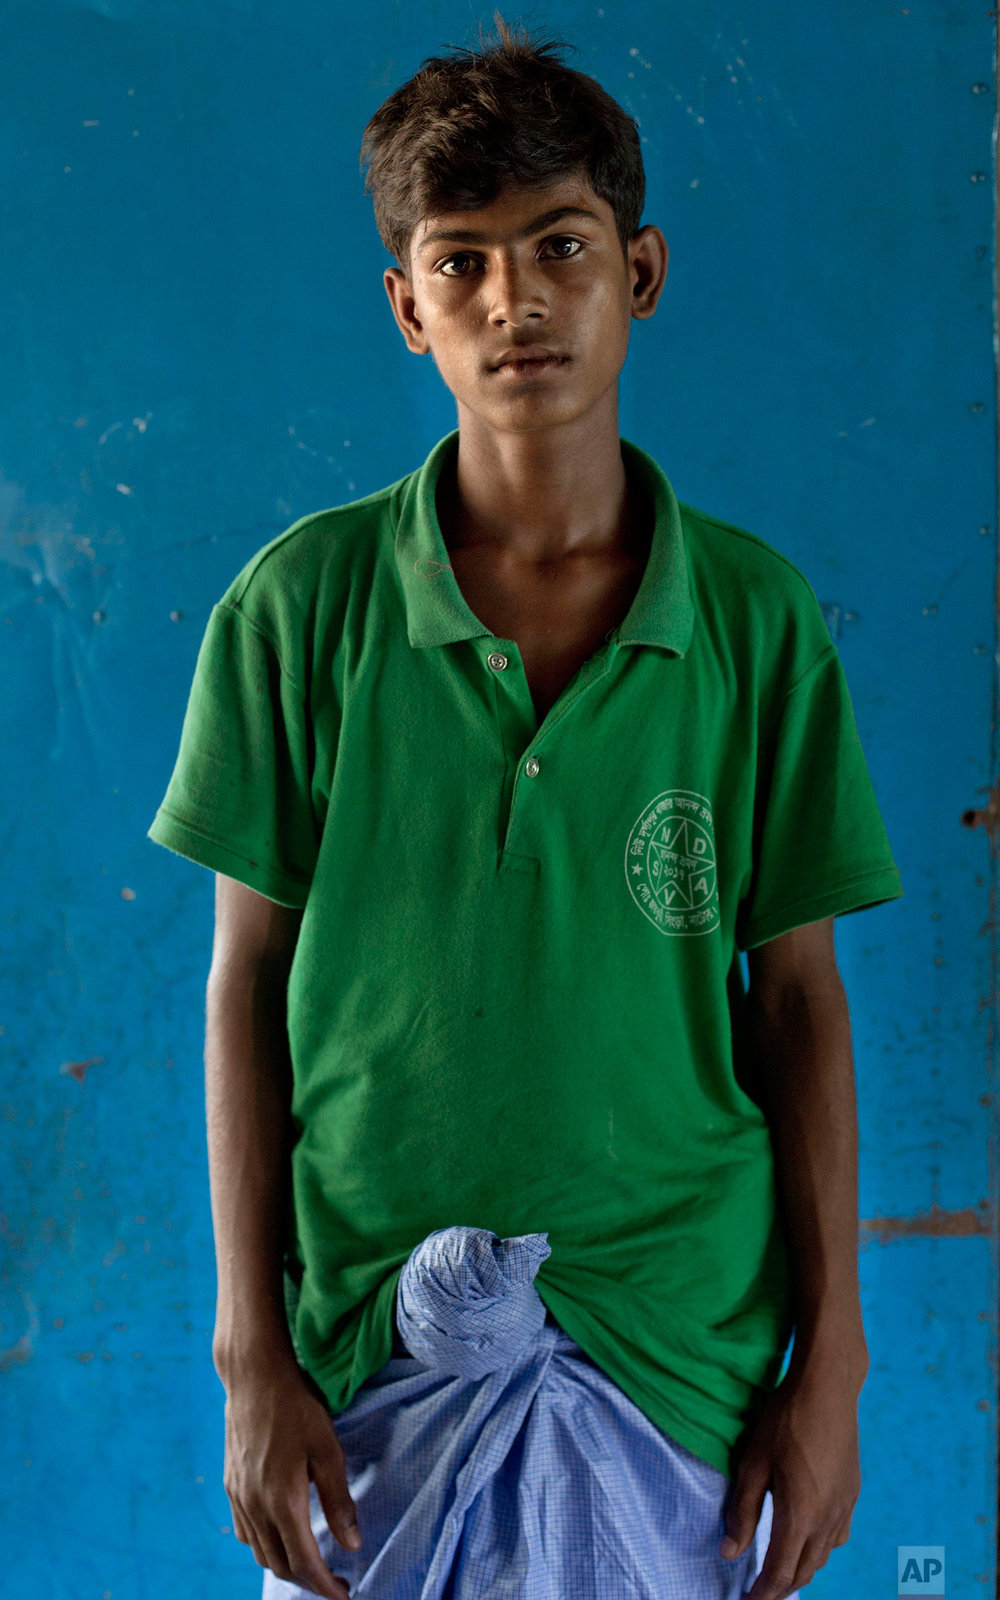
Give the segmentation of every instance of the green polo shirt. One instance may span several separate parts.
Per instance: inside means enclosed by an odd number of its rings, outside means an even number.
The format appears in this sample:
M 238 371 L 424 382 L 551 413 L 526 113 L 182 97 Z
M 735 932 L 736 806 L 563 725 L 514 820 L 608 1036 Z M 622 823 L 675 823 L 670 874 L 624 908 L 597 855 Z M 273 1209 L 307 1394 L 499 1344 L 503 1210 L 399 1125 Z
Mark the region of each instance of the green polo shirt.
M 462 1223 L 506 1237 L 544 1231 L 552 1248 L 535 1284 L 557 1322 L 659 1428 L 720 1470 L 777 1378 L 791 1332 L 790 1281 L 767 1120 L 738 1080 L 743 991 L 738 953 L 805 923 L 892 899 L 902 892 L 856 731 L 844 674 L 813 591 L 797 569 L 761 539 L 680 503 L 655 459 L 623 438 L 623 461 L 652 497 L 656 523 L 646 569 L 630 609 L 538 725 L 516 641 L 492 635 L 463 600 L 436 517 L 435 482 L 459 440 L 449 432 L 416 471 L 364 499 L 304 517 L 254 555 L 213 608 L 201 646 L 173 774 L 149 837 L 304 914 L 287 996 L 294 1081 L 293 1236 L 287 1252 L 292 1330 L 299 1357 L 337 1414 L 391 1354 L 396 1280 L 409 1253 L 430 1231 Z

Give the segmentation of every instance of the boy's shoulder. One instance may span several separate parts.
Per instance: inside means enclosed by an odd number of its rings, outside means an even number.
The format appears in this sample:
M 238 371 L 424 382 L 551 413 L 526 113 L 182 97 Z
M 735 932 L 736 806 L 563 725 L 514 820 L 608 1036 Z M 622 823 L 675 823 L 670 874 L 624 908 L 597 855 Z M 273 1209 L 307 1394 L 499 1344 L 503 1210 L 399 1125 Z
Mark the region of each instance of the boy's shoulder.
M 811 582 L 787 555 L 757 534 L 686 503 L 678 502 L 695 611 L 712 623 L 712 635 L 728 640 L 728 648 L 751 658 L 782 660 L 792 673 L 834 648 L 825 615 Z
M 410 475 L 355 500 L 305 514 L 257 550 L 232 580 L 219 602 L 249 614 L 278 594 L 300 611 L 312 610 L 330 584 L 342 584 L 346 569 L 373 564 L 383 546 L 380 534 L 395 528 L 399 494 L 408 481 Z
M 745 584 L 754 589 L 761 585 L 772 597 L 785 594 L 791 603 L 815 604 L 815 592 L 803 572 L 779 549 L 760 536 L 737 524 L 723 519 L 685 502 L 678 502 L 692 576 L 701 580 L 714 579 L 714 587 L 727 589 L 738 583 L 742 592 Z

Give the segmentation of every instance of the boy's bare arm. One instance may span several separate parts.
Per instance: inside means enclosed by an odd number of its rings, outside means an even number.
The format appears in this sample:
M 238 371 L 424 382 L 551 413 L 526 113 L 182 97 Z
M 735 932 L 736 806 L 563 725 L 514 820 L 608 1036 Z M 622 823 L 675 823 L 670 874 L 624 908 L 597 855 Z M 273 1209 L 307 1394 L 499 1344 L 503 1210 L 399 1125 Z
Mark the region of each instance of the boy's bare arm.
M 829 1352 L 834 1344 L 866 1365 L 858 1280 L 857 1118 L 849 1010 L 835 958 L 833 918 L 804 926 L 748 953 L 751 1051 L 758 1072 L 762 1104 L 771 1128 L 793 1271 L 795 1300 L 795 1362 L 801 1361 L 822 1341 Z
M 323 1562 L 308 1520 L 309 1479 L 315 1480 L 330 1528 L 343 1543 L 356 1518 L 345 1476 L 343 1454 L 329 1412 L 307 1383 L 295 1358 L 284 1310 L 283 1261 L 289 1193 L 289 1146 L 291 1075 L 286 1016 L 287 983 L 302 913 L 282 907 L 236 881 L 217 874 L 214 952 L 206 992 L 206 1099 L 212 1212 L 219 1288 L 212 1357 L 227 1393 L 225 1483 L 232 1507 L 237 1538 L 250 1545 L 259 1564 L 332 1600 L 345 1600 L 348 1591 Z
M 794 1297 L 795 1339 L 788 1371 L 744 1441 L 725 1525 L 737 1548 L 724 1546 L 724 1554 L 741 1554 L 750 1541 L 767 1487 L 774 1499 L 774 1519 L 768 1556 L 747 1600 L 779 1600 L 806 1584 L 836 1546 L 846 1542 L 860 1485 L 856 1403 L 869 1367 L 859 1297 L 857 1258 L 857 1124 L 849 1013 L 834 954 L 833 918 L 795 930 L 748 953 L 749 983 L 747 1019 L 755 1093 L 770 1125 L 780 1201 L 790 1256 Z
M 286 988 L 302 914 L 278 905 L 233 880 L 217 874 L 215 936 L 206 996 L 206 1097 L 212 1208 L 218 1279 L 217 1312 L 213 1352 L 223 1382 L 249 1368 L 294 1358 L 284 1312 L 282 1260 L 288 1189 L 288 1136 L 291 1081 L 286 1021 Z

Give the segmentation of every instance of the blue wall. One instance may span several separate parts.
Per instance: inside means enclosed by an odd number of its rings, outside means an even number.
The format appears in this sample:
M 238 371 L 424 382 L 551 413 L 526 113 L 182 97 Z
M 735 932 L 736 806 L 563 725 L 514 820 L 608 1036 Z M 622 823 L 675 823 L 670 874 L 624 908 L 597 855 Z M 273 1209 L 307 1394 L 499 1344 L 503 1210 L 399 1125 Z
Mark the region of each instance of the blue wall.
M 0 7 L 0 166 L 3 184 L 0 636 L 5 777 L 0 793 L 3 911 L 0 922 L 2 1535 L 3 1593 L 92 1600 L 240 1599 L 260 1592 L 253 1556 L 234 1539 L 221 1482 L 222 1394 L 209 1360 L 214 1288 L 202 1106 L 203 1001 L 212 929 L 212 878 L 144 837 L 171 770 L 198 645 L 211 605 L 251 553 L 302 513 L 358 497 L 411 471 L 456 417 L 434 365 L 407 353 L 382 290 L 383 253 L 356 165 L 361 131 L 371 111 L 431 53 L 473 40 L 481 12 L 457 0 L 367 4 L 234 0 L 10 0 Z M 862 1128 L 862 1279 L 873 1369 L 862 1399 L 864 1488 L 850 1545 L 834 1554 L 810 1595 L 893 1595 L 897 1544 L 946 1545 L 949 1597 L 992 1594 L 996 1407 L 989 1146 L 996 1129 L 988 842 L 958 820 L 991 784 L 996 518 L 992 207 L 993 15 L 970 0 L 737 5 L 728 0 L 613 0 L 585 8 L 558 1 L 506 16 L 564 34 L 580 48 L 567 54 L 639 118 L 650 186 L 644 220 L 661 224 L 672 248 L 667 287 L 653 322 L 636 324 L 622 384 L 621 432 L 658 456 L 681 498 L 756 531 L 799 564 L 829 608 L 907 897 L 838 925 L 838 953 L 852 1002 Z

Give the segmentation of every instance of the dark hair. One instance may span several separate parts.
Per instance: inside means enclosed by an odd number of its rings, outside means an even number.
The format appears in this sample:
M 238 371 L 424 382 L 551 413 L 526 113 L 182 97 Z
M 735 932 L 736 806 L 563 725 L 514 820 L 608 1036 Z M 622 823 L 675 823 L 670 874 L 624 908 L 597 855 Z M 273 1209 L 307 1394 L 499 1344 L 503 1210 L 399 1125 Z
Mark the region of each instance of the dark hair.
M 422 218 L 445 212 L 477 209 L 493 202 L 504 189 L 543 187 L 573 173 L 587 174 L 592 190 L 612 207 L 623 252 L 639 227 L 645 195 L 645 178 L 637 123 L 594 79 L 563 64 L 554 54 L 565 41 L 535 39 L 525 30 L 513 33 L 497 10 L 493 19 L 500 41 L 485 47 L 480 26 L 480 50 L 448 45 L 457 55 L 425 58 L 416 74 L 384 100 L 364 129 L 360 164 L 368 166 L 364 192 L 372 194 L 377 228 L 384 245 L 405 271 L 412 237 Z

